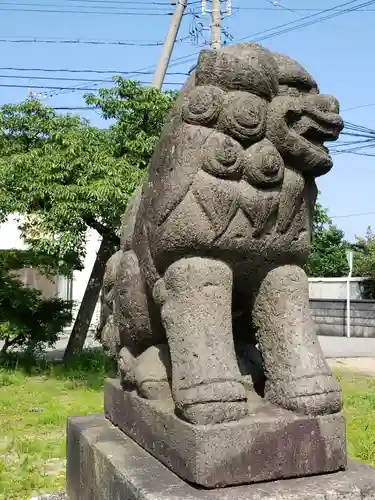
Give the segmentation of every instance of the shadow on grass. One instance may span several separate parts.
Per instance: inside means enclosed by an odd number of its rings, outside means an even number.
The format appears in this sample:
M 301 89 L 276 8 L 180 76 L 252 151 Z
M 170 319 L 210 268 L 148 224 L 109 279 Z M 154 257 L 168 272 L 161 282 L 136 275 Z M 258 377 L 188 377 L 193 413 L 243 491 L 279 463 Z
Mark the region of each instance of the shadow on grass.
M 20 353 L 14 354 L 10 354 L 0 357 L 0 371 L 5 375 L 21 375 L 29 377 L 37 377 L 44 376 L 46 378 L 71 381 L 81 386 L 85 386 L 89 388 L 98 389 L 103 386 L 104 379 L 107 377 L 115 377 L 117 369 L 115 361 L 109 358 L 107 354 L 100 348 L 86 350 L 82 353 L 73 357 L 68 363 L 60 360 L 52 360 L 44 359 Z

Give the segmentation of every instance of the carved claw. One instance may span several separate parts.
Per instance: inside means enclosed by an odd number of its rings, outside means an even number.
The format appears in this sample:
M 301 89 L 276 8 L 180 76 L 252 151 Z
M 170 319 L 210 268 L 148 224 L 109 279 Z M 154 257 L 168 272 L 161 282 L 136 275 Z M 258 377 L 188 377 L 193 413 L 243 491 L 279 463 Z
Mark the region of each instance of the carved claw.
M 333 375 L 327 374 L 325 375 L 318 375 L 314 377 L 307 377 L 288 382 L 288 384 L 269 381 L 266 382 L 266 398 L 271 402 L 291 411 L 308 415 L 320 415 L 338 413 L 342 409 L 341 393 L 339 385 Z
M 176 406 L 176 412 L 183 418 L 193 424 L 200 425 L 204 425 L 239 420 L 247 416 L 248 410 L 246 390 L 240 382 L 234 381 L 219 381 L 206 384 L 200 384 L 199 386 L 178 391 L 175 398 Z

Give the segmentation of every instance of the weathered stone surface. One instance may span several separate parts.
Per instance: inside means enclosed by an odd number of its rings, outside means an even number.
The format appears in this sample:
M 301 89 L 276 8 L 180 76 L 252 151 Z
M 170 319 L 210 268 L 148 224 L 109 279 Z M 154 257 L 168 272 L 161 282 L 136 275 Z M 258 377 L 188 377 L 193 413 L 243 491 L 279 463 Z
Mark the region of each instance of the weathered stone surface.
M 142 188 L 137 190 L 123 217 L 120 249 L 108 264 L 103 289 L 103 342 L 117 358 L 121 382 L 107 385 L 105 408 L 109 418 L 182 477 L 207 487 L 213 487 L 334 471 L 345 466 L 345 441 L 340 388 L 322 354 L 309 308 L 307 278 L 302 268 L 309 254 L 313 213 L 317 192 L 315 178 L 330 171 L 333 162 L 323 143 L 337 139 L 343 127 L 336 98 L 321 94 L 313 77 L 296 61 L 251 43 L 240 43 L 216 51 L 202 50 L 195 73 L 191 75 L 168 116 Z
M 67 492 L 70 500 L 248 500 L 375 500 L 375 470 L 367 466 L 351 462 L 346 471 L 323 475 L 211 490 L 197 488 L 182 480 L 109 422 L 102 415 L 74 417 L 69 419 L 68 426 Z
M 216 487 L 308 475 L 324 472 L 330 472 L 345 468 L 346 464 L 345 429 L 345 421 L 341 415 L 308 416 L 289 412 L 268 403 L 253 393 L 249 395 L 247 406 L 248 417 L 235 422 L 223 423 L 216 425 L 196 426 L 180 419 L 175 414 L 172 400 L 151 401 L 140 397 L 135 392 L 123 391 L 117 380 L 107 380 L 105 387 L 105 414 L 112 422 L 182 478 L 190 482 L 207 487 Z
M 195 73 L 190 76 L 168 118 L 150 164 L 145 184 L 136 193 L 123 218 L 121 248 L 107 269 L 103 309 L 109 323 L 102 340 L 111 348 L 116 345 L 122 381 L 135 387 L 145 397 L 158 400 L 169 396 L 168 379 L 178 417 L 198 426 L 240 420 L 248 413 L 246 388 L 251 378 L 256 391 L 277 406 L 308 415 L 336 414 L 341 408 L 340 390 L 322 354 L 308 306 L 308 283 L 302 267 L 309 253 L 312 218 L 317 191 L 315 178 L 331 170 L 332 160 L 323 142 L 336 140 L 343 126 L 338 103 L 333 96 L 320 94 L 317 83 L 301 65 L 286 56 L 273 53 L 253 43 L 240 43 L 217 51 L 205 50 L 201 52 Z M 251 366 L 242 359 L 244 343 L 260 349 L 256 380 L 245 368 Z M 156 346 L 167 355 L 157 361 L 152 350 Z

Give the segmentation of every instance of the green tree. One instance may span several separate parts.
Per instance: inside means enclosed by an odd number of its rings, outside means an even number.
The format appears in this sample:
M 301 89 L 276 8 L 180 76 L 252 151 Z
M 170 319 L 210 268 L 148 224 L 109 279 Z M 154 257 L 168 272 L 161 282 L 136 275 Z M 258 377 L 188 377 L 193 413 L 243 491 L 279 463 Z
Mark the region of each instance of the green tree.
M 336 227 L 327 214 L 327 210 L 322 207 L 320 203 L 317 203 L 315 209 L 313 223 L 312 244 L 308 262 L 305 269 L 309 277 L 339 277 L 347 275 L 348 269 L 348 265 L 346 255 L 346 251 L 348 248 L 348 244 L 345 240 L 343 231 Z
M 375 279 L 375 235 L 372 231 L 371 227 L 369 226 L 364 237 L 356 237 L 356 242 L 355 246 L 357 251 L 355 251 L 353 259 L 353 265 L 354 271 L 357 276 L 366 277 L 370 278 Z
M 12 348 L 22 348 L 33 352 L 44 344 L 53 344 L 57 339 L 58 335 L 71 320 L 71 303 L 58 298 L 45 299 L 40 291 L 25 286 L 17 277 L 17 271 L 26 267 L 33 267 L 37 264 L 41 264 L 40 258 L 36 257 L 32 251 L 8 250 L 0 250 L 0 339 L 4 342 L 1 351 L 2 355 Z M 45 265 L 50 266 L 48 257 Z
M 24 216 L 20 225 L 25 240 L 37 254 L 50 256 L 57 269 L 80 268 L 85 252 L 87 228 L 95 229 L 103 239 L 75 322 L 66 353 L 66 357 L 82 349 L 100 291 L 106 261 L 119 244 L 118 231 L 122 214 L 131 195 L 143 178 L 143 174 L 160 134 L 165 117 L 175 97 L 174 93 L 163 93 L 153 88 L 141 87 L 138 83 L 116 78 L 114 90 L 100 89 L 97 96 L 87 95 L 87 102 L 102 111 L 104 118 L 116 120 L 109 128 L 104 130 L 93 127 L 86 121 L 74 115 L 61 115 L 32 98 L 20 104 L 3 106 L 0 110 L 0 214 L 3 220 L 11 213 L 19 213 Z

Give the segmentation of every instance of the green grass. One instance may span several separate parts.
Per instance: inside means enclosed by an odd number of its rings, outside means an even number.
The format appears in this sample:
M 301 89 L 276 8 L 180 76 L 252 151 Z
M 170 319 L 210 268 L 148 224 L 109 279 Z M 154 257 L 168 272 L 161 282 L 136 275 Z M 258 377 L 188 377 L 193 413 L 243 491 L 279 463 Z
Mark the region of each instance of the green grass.
M 335 374 L 339 381 L 343 390 L 344 404 L 344 412 L 347 419 L 347 433 L 348 453 L 350 457 L 355 458 L 370 465 L 375 466 L 375 377 L 371 377 L 361 374 L 340 370 L 342 371 L 335 370 Z
M 89 352 L 65 366 L 61 363 L 57 364 L 24 360 L 12 360 L 0 365 L 0 500 L 24 500 L 42 492 L 57 491 L 65 488 L 65 434 L 66 418 L 70 415 L 84 414 L 101 412 L 103 405 L 103 380 L 111 371 L 112 367 L 99 352 Z
M 62 490 L 65 485 L 65 432 L 66 418 L 71 415 L 94 413 L 101 412 L 103 405 L 103 381 L 105 376 L 113 374 L 113 367 L 100 352 L 93 350 L 72 361 L 69 365 L 13 359 L 0 365 L 0 500 L 27 500 L 38 493 Z M 348 449 L 350 456 L 375 466 L 375 378 L 343 371 L 335 372 L 343 387 L 346 416 L 348 420 Z

